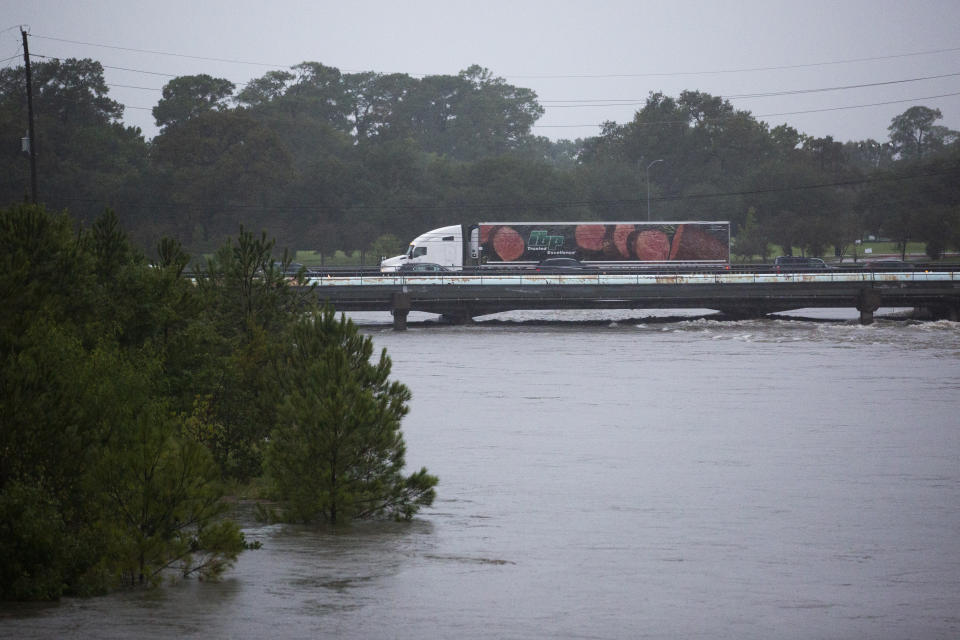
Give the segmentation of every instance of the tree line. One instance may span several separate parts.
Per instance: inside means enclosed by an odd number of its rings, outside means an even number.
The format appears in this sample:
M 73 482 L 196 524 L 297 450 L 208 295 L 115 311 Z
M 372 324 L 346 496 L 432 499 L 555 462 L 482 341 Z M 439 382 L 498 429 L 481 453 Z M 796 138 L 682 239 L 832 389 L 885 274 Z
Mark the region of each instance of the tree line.
M 424 469 L 404 475 L 405 447 L 399 424 L 408 411 L 409 389 L 390 378 L 391 362 L 384 350 L 375 358 L 371 338 L 362 336 L 351 322 L 313 304 L 310 288 L 288 286 L 288 256 L 274 256 L 274 241 L 244 230 L 220 246 L 195 280 L 183 276 L 190 257 L 175 239 L 161 239 L 151 262 L 131 242 L 112 210 L 104 212 L 89 226 L 38 205 L 20 204 L 0 211 L 0 297 L 6 312 L 0 315 L 0 599 L 54 599 L 64 594 L 85 595 L 131 585 L 153 584 L 170 575 L 217 577 L 248 546 L 237 524 L 228 517 L 227 490 L 258 479 L 270 501 L 262 513 L 280 521 L 345 523 L 357 518 L 409 518 L 433 500 L 437 479 Z
M 123 106 L 112 100 L 98 61 L 70 59 L 38 62 L 33 70 L 41 200 L 54 209 L 66 208 L 88 225 L 107 204 L 114 209 L 138 246 L 151 250 L 159 236 L 173 237 L 194 253 L 211 252 L 241 225 L 266 232 L 284 247 L 329 253 L 337 249 L 381 253 L 432 227 L 487 219 L 554 220 L 646 219 L 649 193 L 654 219 L 720 219 L 732 221 L 737 255 L 766 258 L 773 244 L 785 251 L 819 255 L 840 251 L 866 235 L 925 243 L 932 258 L 958 246 L 959 133 L 936 124 L 942 115 L 937 109 L 914 105 L 891 121 L 888 140 L 839 141 L 809 136 L 787 125 L 771 126 L 717 96 L 688 90 L 675 97 L 653 92 L 629 123 L 604 123 L 599 136 L 554 142 L 531 133 L 543 110 L 534 91 L 509 84 L 478 65 L 456 74 L 415 78 L 405 74 L 346 73 L 313 61 L 268 73 L 241 86 L 204 74 L 169 80 L 152 112 L 161 132 L 148 142 L 139 130 L 121 125 Z M 22 201 L 30 183 L 27 164 L 17 145 L 26 128 L 23 68 L 0 71 L 0 126 L 8 153 L 1 158 L 0 202 Z

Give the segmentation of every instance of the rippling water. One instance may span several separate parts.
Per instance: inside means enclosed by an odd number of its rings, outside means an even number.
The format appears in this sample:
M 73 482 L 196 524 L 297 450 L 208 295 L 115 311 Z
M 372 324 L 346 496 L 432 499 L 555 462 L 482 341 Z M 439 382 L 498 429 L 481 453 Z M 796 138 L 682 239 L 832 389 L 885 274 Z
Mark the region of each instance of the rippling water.
M 263 549 L 246 553 L 222 583 L 186 582 L 156 590 L 39 606 L 6 606 L 0 610 L 0 637 L 402 638 L 956 638 L 960 628 L 960 324 L 881 321 L 871 326 L 789 320 L 715 321 L 703 318 L 669 323 L 626 316 L 602 324 L 434 326 L 393 333 L 380 319 L 365 328 L 394 360 L 394 376 L 411 387 L 414 397 L 404 427 L 410 468 L 425 466 L 440 477 L 438 501 L 411 524 L 365 523 L 347 530 L 256 524 L 243 505 L 237 509 L 248 537 L 263 542 Z

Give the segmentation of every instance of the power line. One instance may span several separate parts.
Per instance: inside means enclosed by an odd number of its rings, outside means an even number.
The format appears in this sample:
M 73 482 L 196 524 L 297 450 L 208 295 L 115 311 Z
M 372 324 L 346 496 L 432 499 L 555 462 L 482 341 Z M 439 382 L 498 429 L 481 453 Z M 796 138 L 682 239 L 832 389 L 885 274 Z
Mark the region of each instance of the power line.
M 720 96 L 726 99 L 742 100 L 756 98 L 807 94 L 902 84 L 960 76 L 960 72 L 870 83 L 817 88 L 778 91 Z M 539 103 L 552 109 L 562 108 L 636 106 L 645 104 L 645 100 L 629 101 L 597 99 L 587 100 L 577 100 L 543 100 Z M 911 99 L 871 103 L 869 104 L 753 115 L 757 118 L 797 115 L 879 106 L 960 95 L 960 93 L 948 93 Z M 935 54 L 938 53 L 960 51 L 960 47 L 904 54 L 804 65 L 795 65 L 789 68 L 819 65 Z M 66 40 L 44 36 L 30 36 L 83 44 L 192 58 L 231 62 L 230 60 L 207 58 L 164 52 L 128 48 Z M 104 68 L 171 78 L 180 77 L 176 74 L 125 67 L 100 64 Z M 579 125 L 533 125 L 533 128 L 578 128 L 602 126 L 596 123 Z M 156 91 L 163 90 L 158 88 L 119 84 L 108 84 L 109 87 Z M 153 107 L 123 105 L 126 109 L 152 111 Z M 686 121 L 663 121 L 655 123 L 638 123 L 643 125 L 660 124 L 685 124 Z M 31 56 L 56 60 L 61 58 L 32 52 Z M 234 86 L 245 86 L 250 83 L 234 82 Z M 265 66 L 275 66 L 265 63 L 250 63 Z M 11 56 L 8 61 L 20 56 Z M 688 72 L 687 76 L 699 72 Z M 748 71 L 752 69 L 743 69 L 739 71 Z
M 855 109 L 906 103 L 958 96 L 960 92 L 950 93 L 904 99 L 845 106 L 784 112 L 760 114 L 749 114 L 754 118 L 762 118 L 825 112 Z M 590 124 L 560 125 L 531 125 L 535 128 L 578 128 L 600 126 L 600 124 L 592 123 Z M 632 123 L 643 126 L 677 124 L 688 124 L 690 120 L 674 120 L 672 121 L 663 121 Z M 711 118 L 707 120 L 712 121 L 737 117 L 738 113 Z M 629 104 L 611 106 L 631 106 Z
M 100 63 L 103 68 L 108 69 L 120 70 L 151 75 L 174 78 L 179 76 L 174 74 L 159 72 L 137 69 L 106 65 Z M 37 57 L 52 60 L 62 60 L 63 58 L 59 56 L 52 56 L 36 53 L 31 53 L 31 57 Z
M 183 58 L 225 63 L 267 67 L 277 69 L 290 69 L 297 65 L 285 65 L 261 62 L 200 56 L 154 50 L 150 50 L 93 43 L 63 39 L 46 36 L 32 36 L 38 38 L 76 44 L 120 50 Z M 102 65 L 106 68 L 157 75 L 163 75 L 175 78 L 177 74 L 166 74 L 129 68 Z M 342 69 L 349 74 L 355 70 Z M 234 83 L 242 86 L 248 83 Z M 419 74 L 407 74 L 415 77 Z
M 815 93 L 884 86 L 940 79 L 960 76 L 960 72 L 944 74 L 897 80 L 869 83 L 812 89 L 790 90 L 762 93 L 734 95 L 726 96 L 730 99 L 745 99 L 763 97 L 772 97 Z
M 879 56 L 836 60 L 802 64 L 713 70 L 631 73 L 599 74 L 560 74 L 506 75 L 510 78 L 560 79 L 571 78 L 585 79 L 594 78 L 627 78 L 714 75 L 797 69 L 885 60 L 944 53 L 948 53 L 960 51 L 960 47 Z
M 152 87 L 146 87 L 130 85 L 121 84 L 117 84 L 107 83 L 107 86 L 111 88 L 121 88 L 142 90 L 155 91 L 162 91 L 162 88 Z
M 22 39 L 18 38 L 16 41 L 15 49 L 15 53 L 8 57 L 0 60 L 0 66 L 12 60 L 22 57 Z M 22 25 L 15 25 L 2 30 L 0 30 L 0 35 L 4 34 L 15 29 L 22 28 Z
M 798 69 L 826 66 L 878 61 L 959 52 L 960 47 L 952 47 L 878 56 L 833 60 L 787 65 L 689 71 L 631 73 L 573 74 L 505 74 L 505 78 L 539 78 L 544 79 L 567 78 L 625 78 L 729 74 Z M 126 51 L 225 63 L 278 68 L 288 68 L 293 65 L 284 65 L 263 62 L 202 56 L 155 50 L 144 49 L 73 40 L 35 34 L 31 37 L 67 43 Z
M 825 112 L 879 106 L 884 106 L 894 104 L 898 104 L 956 96 L 960 95 L 960 92 L 949 93 L 909 99 L 886 101 L 860 105 L 827 108 L 776 113 L 764 114 L 759 114 L 753 117 L 769 117 L 789 115 L 798 115 L 810 113 Z
M 106 65 L 99 63 L 104 69 L 111 69 L 164 77 L 173 78 L 182 77 L 183 74 L 176 74 L 152 71 L 125 67 Z M 30 53 L 31 57 L 38 57 L 50 60 L 63 60 L 58 56 L 52 56 L 35 53 Z M 230 81 L 236 86 L 247 86 L 247 82 Z M 130 87 L 132 88 L 153 89 L 145 87 Z M 122 85 L 114 85 L 117 86 L 124 86 Z
M 270 67 L 277 68 L 286 68 L 286 66 L 269 63 L 231 59 L 191 55 L 155 50 L 151 50 L 94 43 L 39 35 L 34 35 L 31 37 L 54 41 L 126 51 L 136 52 L 198 60 L 235 64 Z
M 960 76 L 960 72 L 887 81 L 830 87 L 765 92 L 748 94 L 733 94 L 724 97 L 727 99 L 750 99 L 768 97 L 777 97 L 885 86 L 940 79 Z M 617 106 L 630 106 L 644 104 L 646 100 L 540 100 L 540 104 L 554 108 L 571 108 Z M 229 62 L 231 60 L 130 48 L 68 40 L 44 36 L 31 36 L 86 45 L 159 54 L 196 59 Z M 947 52 L 960 51 L 960 47 L 922 52 L 858 59 L 828 63 L 813 63 L 809 65 L 796 65 L 788 67 L 771 67 L 766 69 L 796 68 L 848 62 L 896 58 Z M 179 75 L 100 64 L 105 68 L 173 78 Z M 682 72 L 675 74 L 633 74 L 637 75 L 657 75 L 661 76 L 706 74 L 711 72 Z M 284 68 L 277 65 L 240 61 L 231 61 L 239 63 Z M 724 71 L 729 72 L 758 70 L 760 68 Z M 235 82 L 235 86 L 248 86 L 243 82 Z M 53 58 L 39 54 L 32 54 L 39 57 Z M 144 87 L 130 87 L 128 88 L 149 89 Z M 575 104 L 555 104 L 557 103 L 577 103 Z
M 752 94 L 735 94 L 724 96 L 717 96 L 729 100 L 740 100 L 764 97 L 776 97 L 886 86 L 947 78 L 960 76 L 960 72 L 861 84 L 756 93 Z M 573 99 L 569 100 L 538 100 L 541 105 L 556 108 L 603 107 L 614 106 L 634 106 L 646 104 L 646 100 L 580 100 Z M 912 101 L 910 100 L 900 100 L 847 107 L 843 107 L 759 115 L 757 117 L 789 115 L 856 108 L 863 106 L 874 106 Z M 127 71 L 174 78 L 179 76 L 173 74 L 100 64 L 105 68 Z M 117 84 L 108 84 L 108 86 L 145 90 L 158 91 L 163 89 Z M 919 99 L 928 99 L 958 95 L 954 92 Z M 60 59 L 56 57 L 33 53 L 30 55 L 50 59 Z M 237 86 L 245 86 L 249 83 L 233 82 Z M 129 107 L 136 109 L 147 109 L 144 107 Z M 578 103 L 576 104 L 555 104 L 557 103 Z M 573 127 L 582 125 L 565 125 Z
M 755 118 L 777 117 L 792 115 L 798 115 L 865 108 L 898 104 L 958 96 L 960 92 L 949 93 L 905 99 L 836 107 L 760 114 L 750 114 Z M 629 102 L 621 102 L 609 101 L 602 104 L 564 105 L 549 104 L 552 101 L 543 101 L 542 104 L 552 109 L 567 106 L 601 107 L 614 106 L 636 106 L 645 104 L 645 101 Z M 600 127 L 603 123 L 591 123 L 589 124 L 555 125 L 534 124 L 531 128 L 577 128 Z M 108 83 L 107 87 L 155 91 L 162 91 L 162 88 L 138 86 Z M 636 123 L 643 126 L 681 124 L 688 124 L 689 120 L 674 120 L 672 121 L 663 121 Z M 120 103 L 125 109 L 152 111 L 153 107 L 136 106 Z M 41 57 L 49 59 L 59 59 L 54 57 L 31 53 L 31 57 Z M 167 75 L 171 77 L 178 77 L 172 74 L 161 74 L 157 72 L 140 71 L 144 73 L 152 73 L 156 75 Z M 737 114 L 716 118 L 710 118 L 711 121 L 724 118 L 733 117 Z M 738 96 L 730 96 L 724 99 L 745 99 Z M 892 82 L 908 82 L 912 80 L 904 80 Z M 9 59 L 20 57 L 16 55 Z M 832 89 L 822 89 L 827 92 Z M 233 83 L 239 85 L 246 83 Z M 923 80 L 929 78 L 917 78 Z M 816 90 L 807 90 L 811 92 Z
M 722 96 L 717 96 L 729 100 L 739 100 L 768 97 L 775 97 L 826 92 L 902 84 L 947 78 L 960 76 L 960 72 L 896 80 L 829 87 L 792 90 L 786 90 L 747 94 L 734 94 Z M 540 104 L 556 108 L 606 107 L 611 106 L 630 106 L 646 104 L 646 100 L 614 99 L 607 99 L 593 100 L 586 99 L 582 100 L 541 100 Z

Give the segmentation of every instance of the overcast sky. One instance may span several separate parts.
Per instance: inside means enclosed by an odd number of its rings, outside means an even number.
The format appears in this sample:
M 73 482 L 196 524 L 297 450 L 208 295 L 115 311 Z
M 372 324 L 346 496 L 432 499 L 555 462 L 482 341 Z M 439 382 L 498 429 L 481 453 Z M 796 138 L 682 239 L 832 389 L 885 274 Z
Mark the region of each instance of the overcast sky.
M 5 66 L 22 64 L 19 24 L 29 26 L 31 53 L 54 57 L 91 57 L 103 63 L 111 97 L 126 105 L 126 123 L 141 127 L 148 138 L 157 133 L 150 110 L 160 96 L 160 89 L 172 76 L 205 73 L 242 83 L 272 70 L 312 60 L 347 71 L 403 72 L 412 75 L 455 74 L 475 63 L 515 85 L 534 89 L 546 111 L 533 132 L 554 139 L 596 135 L 602 121 L 628 122 L 652 90 L 676 97 L 683 89 L 699 90 L 724 97 L 772 126 L 786 122 L 804 133 L 843 140 L 886 139 L 891 118 L 917 103 L 942 110 L 941 125 L 960 130 L 960 0 L 755 0 L 703 1 L 591 0 L 364 1 L 220 0 L 0 0 L 0 58 Z

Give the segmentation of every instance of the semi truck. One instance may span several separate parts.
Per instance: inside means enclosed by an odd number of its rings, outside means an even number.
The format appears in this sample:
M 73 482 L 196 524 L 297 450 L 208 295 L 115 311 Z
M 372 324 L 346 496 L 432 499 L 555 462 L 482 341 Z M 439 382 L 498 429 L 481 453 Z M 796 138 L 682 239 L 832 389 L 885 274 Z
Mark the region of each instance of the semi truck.
M 585 264 L 605 269 L 672 265 L 724 267 L 730 263 L 730 223 L 725 221 L 641 222 L 628 221 L 624 222 L 484 222 L 466 225 L 453 225 L 431 230 L 414 238 L 405 254 L 385 259 L 381 263 L 381 272 L 397 271 L 402 265 L 418 263 L 435 263 L 452 270 L 510 268 L 533 268 L 543 259 L 554 257 L 572 257 Z

